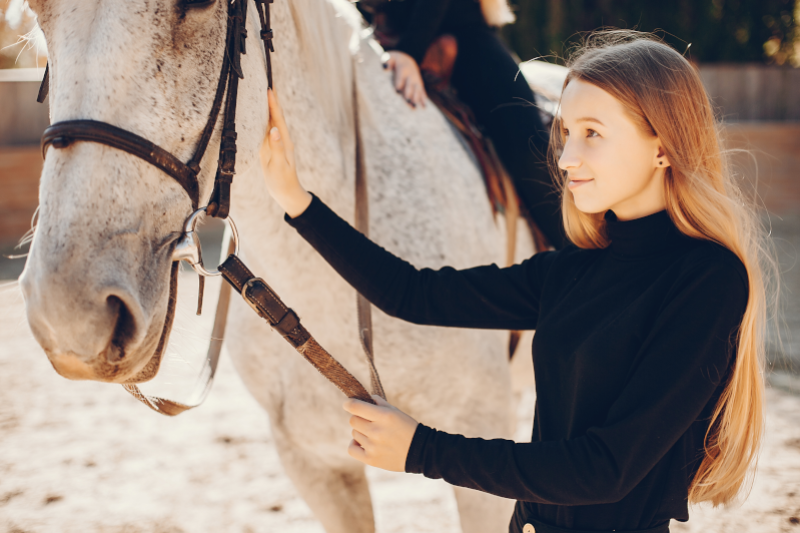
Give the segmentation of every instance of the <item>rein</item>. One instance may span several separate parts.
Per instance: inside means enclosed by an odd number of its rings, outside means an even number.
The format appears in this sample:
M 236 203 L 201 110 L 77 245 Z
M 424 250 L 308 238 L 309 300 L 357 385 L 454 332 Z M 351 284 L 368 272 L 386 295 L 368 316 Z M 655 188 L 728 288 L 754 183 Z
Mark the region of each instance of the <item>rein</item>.
M 56 123 L 46 129 L 42 138 L 43 159 L 48 148 L 63 149 L 75 142 L 93 142 L 112 147 L 138 157 L 165 172 L 181 185 L 191 200 L 193 212 L 184 224 L 184 231 L 173 252 L 168 309 L 162 336 L 152 361 L 159 361 L 165 347 L 174 316 L 177 293 L 178 265 L 181 260 L 186 260 L 199 275 L 200 285 L 197 315 L 201 313 L 205 277 L 221 275 L 227 283 L 221 286 L 211 339 L 202 376 L 205 380 L 192 403 L 186 404 L 143 394 L 135 383 L 123 384 L 125 389 L 150 408 L 164 415 L 174 416 L 201 404 L 210 390 L 216 370 L 226 327 L 231 288 L 239 292 L 248 305 L 301 354 L 313 366 L 347 396 L 371 403 L 375 403 L 363 385 L 312 337 L 293 310 L 287 306 L 264 280 L 255 276 L 238 257 L 238 232 L 229 214 L 231 185 L 235 171 L 237 134 L 235 124 L 239 80 L 244 78 L 240 56 L 245 53 L 247 0 L 231 0 L 228 5 L 227 30 L 225 54 L 212 108 L 192 158 L 186 164 L 166 150 L 136 134 L 106 123 L 92 120 L 73 120 Z M 227 220 L 232 235 L 226 260 L 214 271 L 207 271 L 203 265 L 199 240 L 194 229 L 201 211 L 208 215 Z M 353 89 L 356 150 L 356 229 L 368 234 L 368 196 L 363 146 L 359 130 L 356 74 L 354 69 Z M 214 188 L 207 206 L 199 208 L 199 181 L 200 165 L 223 107 L 224 99 L 223 125 Z M 371 305 L 359 293 L 357 302 L 360 338 L 370 370 L 373 393 L 386 397 L 375 367 L 372 346 Z M 268 87 L 273 87 L 271 55 L 274 50 L 269 8 L 273 0 L 255 0 L 261 26 L 260 37 L 264 42 Z M 38 101 L 43 102 L 49 90 L 49 64 L 39 91 Z

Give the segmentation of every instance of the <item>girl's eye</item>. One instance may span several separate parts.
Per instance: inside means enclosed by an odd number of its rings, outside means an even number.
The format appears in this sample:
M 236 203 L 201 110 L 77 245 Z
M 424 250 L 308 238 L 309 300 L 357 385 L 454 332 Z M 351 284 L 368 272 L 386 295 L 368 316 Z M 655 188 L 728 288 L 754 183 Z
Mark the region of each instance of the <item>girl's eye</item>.
M 567 137 L 569 136 L 569 130 L 565 129 L 562 129 L 562 136 L 566 138 Z
M 587 130 L 587 137 L 599 137 L 599 134 L 594 130 L 591 129 Z

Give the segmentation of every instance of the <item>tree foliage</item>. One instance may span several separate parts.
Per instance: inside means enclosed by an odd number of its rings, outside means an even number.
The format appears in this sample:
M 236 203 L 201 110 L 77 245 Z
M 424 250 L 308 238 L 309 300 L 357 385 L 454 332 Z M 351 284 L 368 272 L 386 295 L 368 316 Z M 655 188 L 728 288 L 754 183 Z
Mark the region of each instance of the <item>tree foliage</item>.
M 800 0 L 678 0 L 659 2 L 648 0 L 510 0 L 517 13 L 517 23 L 504 29 L 506 40 L 522 59 L 552 55 L 551 61 L 564 56 L 570 44 L 580 40 L 580 32 L 587 32 L 603 27 L 613 27 L 651 31 L 661 30 L 664 39 L 678 50 L 683 51 L 690 45 L 688 57 L 697 62 L 745 62 L 792 63 L 800 67 Z

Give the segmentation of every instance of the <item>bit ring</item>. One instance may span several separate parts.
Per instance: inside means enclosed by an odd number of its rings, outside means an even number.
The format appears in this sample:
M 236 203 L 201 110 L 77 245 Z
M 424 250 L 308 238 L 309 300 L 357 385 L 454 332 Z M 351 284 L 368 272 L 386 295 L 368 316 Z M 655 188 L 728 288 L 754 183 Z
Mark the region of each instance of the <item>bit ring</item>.
M 196 227 L 200 214 L 206 212 L 207 206 L 197 209 L 190 215 L 185 222 L 182 235 L 178 240 L 172 255 L 172 261 L 186 261 L 198 275 L 205 277 L 213 277 L 220 276 L 221 272 L 217 269 L 211 270 L 207 270 L 203 264 L 201 244 L 196 231 Z M 234 246 L 234 255 L 238 255 L 239 249 L 239 238 L 238 231 L 235 224 L 230 217 L 224 219 L 231 230 L 231 236 Z

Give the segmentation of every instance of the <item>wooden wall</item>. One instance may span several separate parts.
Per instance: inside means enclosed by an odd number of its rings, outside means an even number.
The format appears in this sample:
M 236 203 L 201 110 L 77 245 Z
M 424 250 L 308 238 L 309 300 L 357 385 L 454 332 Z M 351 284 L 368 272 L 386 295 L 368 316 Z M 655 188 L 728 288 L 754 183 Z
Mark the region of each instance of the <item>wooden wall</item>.
M 31 228 L 31 220 L 38 204 L 38 186 L 43 162 L 39 146 L 26 146 L 24 147 L 0 147 L 0 248 L 4 249 L 8 246 L 14 244 Z
M 42 78 L 44 73 L 44 69 L 0 69 L 0 146 L 38 144 L 43 131 L 49 124 L 49 103 L 47 99 L 42 105 L 36 101 Z

